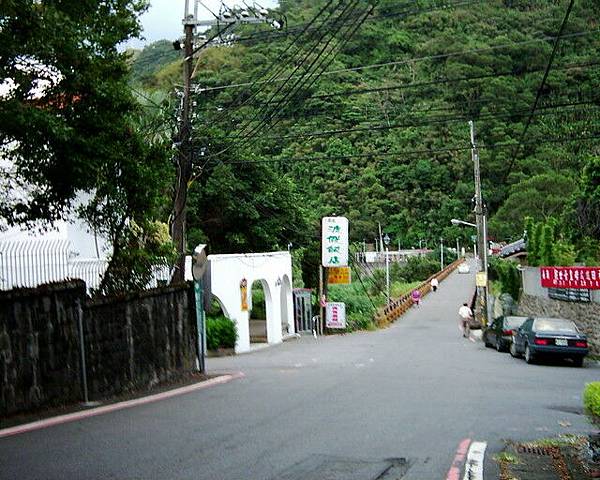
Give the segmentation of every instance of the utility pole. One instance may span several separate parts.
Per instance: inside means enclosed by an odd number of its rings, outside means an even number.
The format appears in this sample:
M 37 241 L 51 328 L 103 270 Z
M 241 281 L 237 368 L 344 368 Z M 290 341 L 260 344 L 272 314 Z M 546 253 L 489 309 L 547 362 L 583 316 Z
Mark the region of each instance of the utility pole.
M 195 16 L 189 14 L 189 0 L 185 1 L 184 29 L 184 45 L 183 94 L 182 96 L 178 139 L 179 149 L 177 155 L 177 182 L 175 188 L 174 209 L 171 227 L 172 239 L 178 255 L 174 272 L 171 283 L 177 283 L 185 281 L 186 224 L 187 202 L 189 182 L 191 178 L 193 161 L 191 143 L 191 127 L 190 114 L 191 92 L 191 81 L 193 66 L 193 59 Z
M 221 32 L 237 24 L 249 24 L 270 23 L 273 28 L 280 28 L 284 25 L 279 21 L 269 18 L 269 12 L 265 9 L 251 8 L 247 6 L 230 8 L 225 6 L 222 1 L 219 16 L 210 20 L 200 20 L 198 16 L 199 5 L 203 5 L 202 1 L 194 0 L 193 14 L 190 10 L 190 0 L 185 0 L 185 9 L 183 21 L 184 30 L 183 45 L 184 62 L 183 75 L 183 89 L 180 109 L 179 130 L 177 136 L 177 143 L 176 166 L 177 178 L 175 186 L 171 224 L 171 237 L 177 253 L 177 258 L 171 282 L 176 283 L 183 282 L 185 278 L 186 232 L 186 222 L 188 191 L 194 165 L 192 138 L 191 109 L 191 102 L 193 67 L 194 54 L 202 47 L 208 45 L 211 41 L 204 41 L 201 47 L 195 48 L 194 41 L 197 27 L 217 27 Z M 174 43 L 175 48 L 179 50 L 181 46 L 179 40 Z M 216 35 L 213 39 L 218 40 Z
M 457 261 L 460 257 L 460 247 L 459 240 L 457 237 L 456 242 L 456 247 L 457 257 Z
M 440 271 L 444 269 L 444 257 L 443 242 L 443 238 L 440 238 L 440 264 L 441 266 Z
M 488 293 L 487 279 L 488 273 L 487 248 L 487 228 L 481 188 L 480 166 L 478 150 L 477 151 L 475 136 L 475 127 L 473 121 L 469 121 L 471 142 L 472 147 L 471 151 L 474 168 L 475 196 L 475 210 L 477 229 L 477 249 L 480 257 L 479 272 L 484 272 L 486 279 L 486 285 L 478 288 L 480 288 L 480 293 L 484 299 L 484 310 L 479 315 L 485 314 L 485 318 L 487 321 L 487 310 L 489 302 L 487 297 Z

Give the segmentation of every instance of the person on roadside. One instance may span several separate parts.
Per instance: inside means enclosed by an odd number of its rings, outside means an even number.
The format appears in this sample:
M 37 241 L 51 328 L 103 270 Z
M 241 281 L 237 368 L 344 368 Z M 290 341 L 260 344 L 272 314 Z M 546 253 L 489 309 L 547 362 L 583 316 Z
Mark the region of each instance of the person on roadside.
M 411 297 L 414 305 L 418 307 L 420 305 L 421 297 L 421 293 L 419 289 L 414 289 L 411 294 Z
M 460 318 L 463 333 L 463 337 L 468 337 L 468 332 L 469 322 L 473 317 L 473 312 L 469 307 L 467 303 L 463 303 L 463 304 L 459 309 L 458 313 Z
M 439 282 L 437 278 L 435 277 L 431 279 L 430 285 L 433 292 L 436 292 L 439 286 Z

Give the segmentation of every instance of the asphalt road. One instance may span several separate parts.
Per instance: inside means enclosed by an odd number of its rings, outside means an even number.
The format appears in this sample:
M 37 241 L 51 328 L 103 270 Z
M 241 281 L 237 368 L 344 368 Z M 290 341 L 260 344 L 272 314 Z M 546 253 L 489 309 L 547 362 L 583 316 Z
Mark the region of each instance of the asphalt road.
M 502 439 L 529 440 L 564 433 L 586 432 L 593 429 L 581 412 L 581 393 L 586 382 L 600 379 L 600 367 L 595 363 L 579 369 L 564 365 L 531 365 L 462 338 L 458 329 L 457 310 L 472 290 L 475 276 L 454 274 L 442 283 L 438 293 L 426 296 L 420 308 L 414 308 L 390 328 L 378 331 L 314 339 L 310 337 L 238 357 L 210 359 L 207 366 L 212 373 L 242 371 L 244 378 L 168 400 L 11 437 L 0 439 L 0 479 L 135 479 L 286 480 L 319 478 L 368 480 L 377 476 L 383 459 L 404 458 L 411 462 L 405 480 L 446 479 L 459 444 L 466 439 L 488 442 L 485 479 L 497 478 L 491 455 L 502 447 Z

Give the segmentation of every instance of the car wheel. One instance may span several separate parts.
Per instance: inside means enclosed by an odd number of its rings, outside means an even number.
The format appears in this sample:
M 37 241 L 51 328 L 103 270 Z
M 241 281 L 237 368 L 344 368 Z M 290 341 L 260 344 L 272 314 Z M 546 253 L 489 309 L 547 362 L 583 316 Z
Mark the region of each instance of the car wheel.
M 510 349 L 509 350 L 512 357 L 517 358 L 520 356 L 517 351 L 516 349 L 516 345 L 514 341 L 514 339 L 512 343 L 511 341 Z
M 526 345 L 525 350 L 525 361 L 529 364 L 533 364 L 535 360 L 534 356 L 530 349 L 529 345 Z
M 579 368 L 583 366 L 584 358 L 582 357 L 574 357 L 573 359 L 573 363 L 575 367 L 579 367 Z

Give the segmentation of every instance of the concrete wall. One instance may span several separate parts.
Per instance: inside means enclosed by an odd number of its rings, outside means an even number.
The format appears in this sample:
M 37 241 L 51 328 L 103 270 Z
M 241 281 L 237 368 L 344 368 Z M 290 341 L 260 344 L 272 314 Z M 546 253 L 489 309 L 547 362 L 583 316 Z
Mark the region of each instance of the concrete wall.
M 177 377 L 196 368 L 196 323 L 193 290 L 187 285 L 153 290 L 138 294 L 89 302 L 86 296 L 86 285 L 80 281 L 42 286 L 36 289 L 20 289 L 0 293 L 0 416 L 47 406 L 67 404 L 83 400 L 79 329 L 78 324 L 81 316 L 85 344 L 89 398 L 96 400 L 130 390 L 147 388 L 158 382 Z

